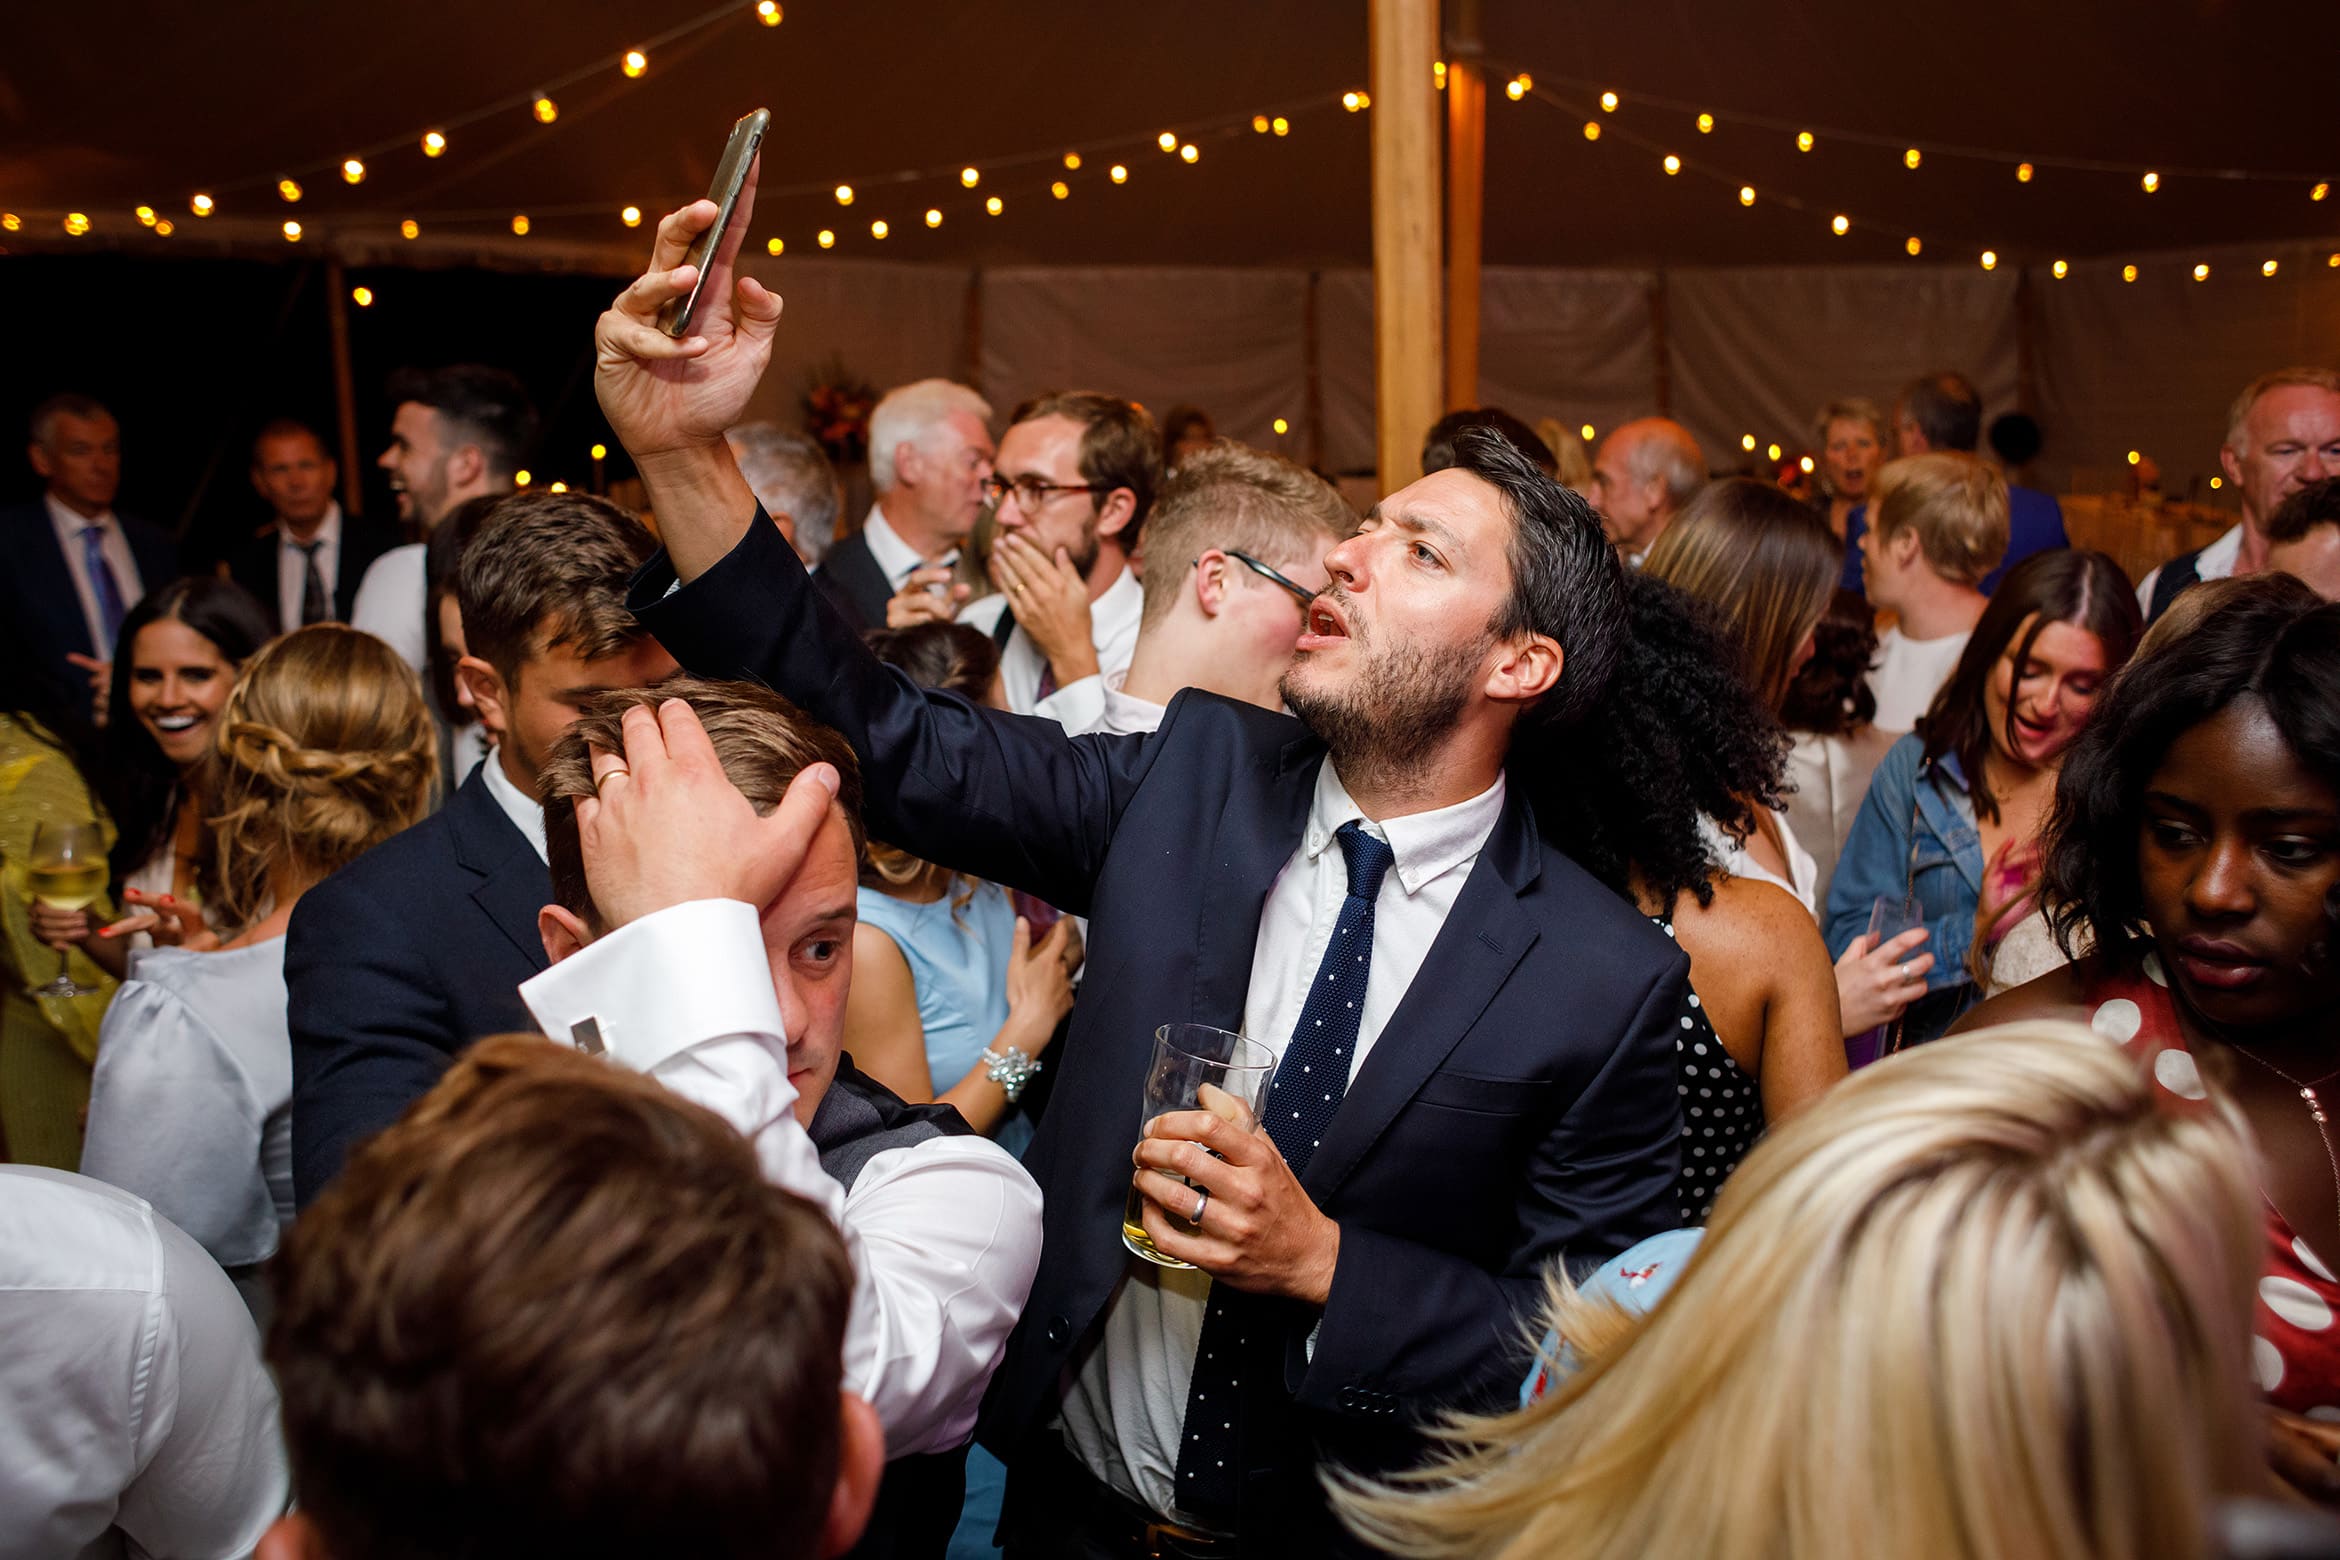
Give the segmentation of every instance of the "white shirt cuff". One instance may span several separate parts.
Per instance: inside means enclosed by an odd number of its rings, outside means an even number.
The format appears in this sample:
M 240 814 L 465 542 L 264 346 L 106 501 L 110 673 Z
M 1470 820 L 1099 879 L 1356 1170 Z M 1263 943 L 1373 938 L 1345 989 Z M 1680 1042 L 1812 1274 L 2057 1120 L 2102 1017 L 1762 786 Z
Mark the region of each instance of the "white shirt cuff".
M 786 1040 L 755 907 L 736 900 L 702 900 L 669 907 L 622 927 L 522 984 L 519 994 L 548 1036 L 589 1051 L 604 1051 L 629 1068 L 646 1073 L 702 1043 L 725 1035 L 759 1035 Z

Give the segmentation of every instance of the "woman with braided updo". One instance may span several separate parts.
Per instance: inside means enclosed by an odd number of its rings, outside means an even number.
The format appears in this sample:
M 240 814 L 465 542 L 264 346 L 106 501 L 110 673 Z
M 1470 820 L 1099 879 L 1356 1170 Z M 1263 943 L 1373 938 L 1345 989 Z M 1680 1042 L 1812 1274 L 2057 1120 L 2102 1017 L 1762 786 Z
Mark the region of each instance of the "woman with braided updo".
M 206 917 L 228 939 L 215 950 L 165 947 L 140 956 L 102 1026 L 82 1171 L 140 1195 L 207 1249 L 251 1296 L 247 1278 L 274 1251 L 293 1210 L 290 1151 L 291 1060 L 283 966 L 284 935 L 294 906 L 307 889 L 422 816 L 436 768 L 436 735 L 415 673 L 382 641 L 337 623 L 304 628 L 264 647 L 247 662 L 219 714 L 213 740 L 212 794 L 216 892 Z

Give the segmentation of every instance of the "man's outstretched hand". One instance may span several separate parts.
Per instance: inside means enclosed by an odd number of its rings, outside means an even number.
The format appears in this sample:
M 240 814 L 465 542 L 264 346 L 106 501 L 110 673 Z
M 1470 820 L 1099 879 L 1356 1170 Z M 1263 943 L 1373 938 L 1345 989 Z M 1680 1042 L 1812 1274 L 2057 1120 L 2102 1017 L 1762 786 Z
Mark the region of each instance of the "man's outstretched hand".
M 735 542 L 754 512 L 754 501 L 724 442 L 724 432 L 739 421 L 768 364 L 782 301 L 753 278 L 737 274 L 736 260 L 752 216 L 757 171 L 752 167 L 723 240 L 709 260 L 706 280 L 685 338 L 670 338 L 656 324 L 662 306 L 691 292 L 698 271 L 682 262 L 690 245 L 717 217 L 716 203 L 702 199 L 667 215 L 659 225 L 649 268 L 617 297 L 596 323 L 595 393 L 611 428 L 640 470 L 678 574 L 687 580 L 711 565 Z
M 835 798 L 840 780 L 833 766 L 818 762 L 801 771 L 772 812 L 761 817 L 726 775 L 702 724 L 687 702 L 671 698 L 655 709 L 638 705 L 623 716 L 624 753 L 592 749 L 597 794 L 575 806 L 582 860 L 594 901 L 610 931 L 657 911 L 700 899 L 736 899 L 763 910 L 795 875 Z

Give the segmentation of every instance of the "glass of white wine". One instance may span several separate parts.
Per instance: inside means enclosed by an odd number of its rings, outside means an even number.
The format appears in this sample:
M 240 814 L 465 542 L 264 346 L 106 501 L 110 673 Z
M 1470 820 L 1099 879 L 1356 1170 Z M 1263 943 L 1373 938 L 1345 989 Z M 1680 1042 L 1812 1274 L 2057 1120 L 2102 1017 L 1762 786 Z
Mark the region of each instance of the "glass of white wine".
M 84 909 L 104 893 L 110 875 L 101 831 L 95 823 L 45 822 L 37 824 L 26 863 L 33 900 L 55 909 L 70 911 Z M 70 976 L 68 953 L 60 952 L 60 969 L 55 979 L 33 991 L 36 996 L 68 998 L 84 995 L 95 989 L 82 986 Z

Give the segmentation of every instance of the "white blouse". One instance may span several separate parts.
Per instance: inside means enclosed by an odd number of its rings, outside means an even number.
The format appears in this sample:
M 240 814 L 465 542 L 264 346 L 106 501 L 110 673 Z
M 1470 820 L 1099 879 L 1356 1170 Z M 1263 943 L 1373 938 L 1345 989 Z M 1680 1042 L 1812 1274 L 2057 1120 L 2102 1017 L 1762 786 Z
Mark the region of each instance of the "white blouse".
M 1772 813 L 1791 876 L 1783 878 L 1763 867 L 1749 852 L 1745 842 L 1736 841 L 1710 816 L 1701 819 L 1702 830 L 1712 859 L 1726 875 L 1770 883 L 1791 893 L 1817 921 L 1818 865 L 1798 841 L 1784 811 Z

